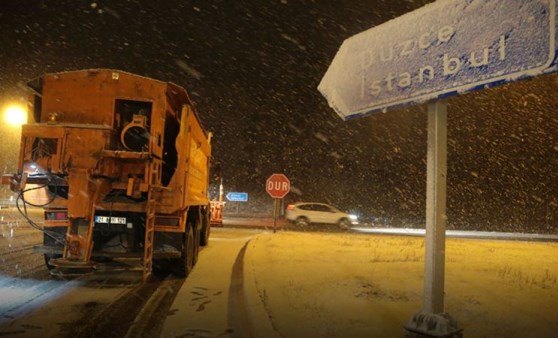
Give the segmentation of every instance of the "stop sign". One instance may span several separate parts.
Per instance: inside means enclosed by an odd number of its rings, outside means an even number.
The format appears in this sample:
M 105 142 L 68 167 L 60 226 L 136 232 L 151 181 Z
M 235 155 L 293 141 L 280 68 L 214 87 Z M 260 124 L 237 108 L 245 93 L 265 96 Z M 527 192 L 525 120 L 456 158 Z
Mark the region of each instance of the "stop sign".
M 288 178 L 283 174 L 279 174 L 275 173 L 268 178 L 266 182 L 266 190 L 269 195 L 274 198 L 283 198 L 290 190 L 290 182 Z

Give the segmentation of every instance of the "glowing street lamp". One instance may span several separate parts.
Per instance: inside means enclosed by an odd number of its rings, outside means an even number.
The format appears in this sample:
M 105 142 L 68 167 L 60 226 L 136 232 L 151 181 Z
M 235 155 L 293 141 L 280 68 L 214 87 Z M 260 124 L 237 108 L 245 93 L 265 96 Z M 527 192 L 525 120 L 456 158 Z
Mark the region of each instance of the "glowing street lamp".
M 27 106 L 18 101 L 4 102 L 0 103 L 0 132 L 2 135 L 2 141 L 0 144 L 0 161 L 2 164 L 3 173 L 15 172 L 19 157 L 19 152 L 21 140 L 21 135 L 22 125 L 27 123 Z
M 26 107 L 25 107 L 20 104 L 11 104 L 7 105 L 3 111 L 4 121 L 9 125 L 14 127 L 18 127 L 23 124 L 27 123 L 27 111 Z

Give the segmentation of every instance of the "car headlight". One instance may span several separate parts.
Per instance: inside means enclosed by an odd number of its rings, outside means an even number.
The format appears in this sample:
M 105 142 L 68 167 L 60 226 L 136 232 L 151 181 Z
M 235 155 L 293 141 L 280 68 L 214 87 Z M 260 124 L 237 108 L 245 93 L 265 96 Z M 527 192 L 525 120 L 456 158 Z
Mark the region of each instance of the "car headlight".
M 350 214 L 349 217 L 351 220 L 355 221 L 359 218 L 355 215 Z

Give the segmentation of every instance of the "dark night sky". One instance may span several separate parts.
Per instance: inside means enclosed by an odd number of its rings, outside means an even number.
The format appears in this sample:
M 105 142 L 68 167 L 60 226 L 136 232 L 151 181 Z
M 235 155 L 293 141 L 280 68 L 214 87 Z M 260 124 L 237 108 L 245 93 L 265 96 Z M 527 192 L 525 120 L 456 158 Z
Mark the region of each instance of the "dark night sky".
M 344 123 L 329 107 L 316 88 L 343 39 L 417 8 L 431 1 L 363 0 L 359 1 L 323 0 L 308 1 L 280 0 L 129 1 L 12 0 L 0 2 L 0 97 L 2 101 L 23 95 L 25 82 L 44 73 L 89 68 L 113 68 L 177 83 L 188 89 L 206 129 L 214 132 L 214 158 L 223 164 L 226 191 L 247 191 L 251 201 L 241 207 L 265 211 L 272 203 L 264 191 L 264 180 L 273 172 L 284 172 L 291 180 L 294 192 L 287 196 L 286 201 L 303 200 L 323 201 L 396 225 L 424 226 L 426 154 L 426 107 L 415 106 Z M 558 232 L 558 118 L 557 77 L 552 75 L 448 99 L 448 224 L 449 228 Z

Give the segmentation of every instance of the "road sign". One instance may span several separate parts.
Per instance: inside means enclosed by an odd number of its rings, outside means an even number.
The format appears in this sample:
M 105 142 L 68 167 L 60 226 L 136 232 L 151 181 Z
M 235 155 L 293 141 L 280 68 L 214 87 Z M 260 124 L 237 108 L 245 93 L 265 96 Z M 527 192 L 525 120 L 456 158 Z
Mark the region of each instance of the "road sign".
M 434 2 L 419 9 L 351 37 L 344 41 L 318 87 L 329 103 L 344 120 L 401 106 L 428 101 L 555 71 L 557 66 L 556 50 L 558 43 L 556 0 L 447 0 Z
M 248 193 L 244 192 L 228 192 L 226 196 L 227 200 L 231 201 L 232 202 L 247 202 L 248 200 Z
M 274 173 L 268 178 L 266 182 L 266 190 L 269 195 L 274 198 L 283 198 L 290 190 L 290 182 L 288 178 L 283 174 Z

